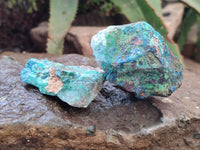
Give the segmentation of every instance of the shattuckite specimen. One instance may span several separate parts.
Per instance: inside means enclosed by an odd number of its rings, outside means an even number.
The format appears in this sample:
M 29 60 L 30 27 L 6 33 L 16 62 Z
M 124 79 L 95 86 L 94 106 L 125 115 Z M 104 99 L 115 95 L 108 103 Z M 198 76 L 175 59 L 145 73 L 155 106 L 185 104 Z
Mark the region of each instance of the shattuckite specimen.
M 115 84 L 120 86 L 126 90 L 130 92 L 134 92 L 138 98 L 145 98 L 149 96 L 168 96 L 172 94 L 177 88 L 179 88 L 182 82 L 182 72 L 183 68 L 181 62 L 177 57 L 173 55 L 171 51 L 165 42 L 164 38 L 155 30 L 152 26 L 145 22 L 139 22 L 130 24 L 115 26 L 110 26 L 105 29 L 100 31 L 92 37 L 91 46 L 93 50 L 93 54 L 98 64 L 102 67 L 105 72 L 106 79 L 111 82 Z
M 21 72 L 21 80 L 26 83 L 33 85 L 39 88 L 40 92 L 44 94 L 55 96 L 59 97 L 61 100 L 67 103 L 72 106 L 79 107 L 87 107 L 91 102 L 97 95 L 101 89 L 105 78 L 103 70 L 100 69 L 87 66 L 65 66 L 61 64 L 46 60 L 40 60 L 31 58 L 27 63 L 26 66 Z
M 92 37 L 91 44 L 97 63 L 101 66 L 103 70 L 87 66 L 65 66 L 61 64 L 46 60 L 30 59 L 27 63 L 25 68 L 21 72 L 21 80 L 26 83 L 31 84 L 39 88 L 40 92 L 46 94 L 59 97 L 63 101 L 75 107 L 87 107 L 97 95 L 101 89 L 105 79 L 115 84 L 120 86 L 127 91 L 135 93 L 135 96 L 139 98 L 145 98 L 151 96 L 169 96 L 178 88 L 179 88 L 182 82 L 183 67 L 179 59 L 172 54 L 164 39 L 152 26 L 145 22 L 139 22 L 130 24 L 115 26 L 111 26 L 99 32 Z

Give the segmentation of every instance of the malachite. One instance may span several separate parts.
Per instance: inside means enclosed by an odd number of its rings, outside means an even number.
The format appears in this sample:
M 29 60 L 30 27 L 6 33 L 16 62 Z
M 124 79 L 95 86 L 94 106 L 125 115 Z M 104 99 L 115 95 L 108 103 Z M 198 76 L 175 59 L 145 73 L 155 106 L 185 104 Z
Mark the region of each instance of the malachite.
M 72 106 L 77 107 L 87 107 L 91 102 L 97 95 L 102 87 L 104 80 L 104 74 L 103 70 L 100 69 L 87 66 L 65 66 L 61 64 L 46 60 L 40 60 L 31 58 L 27 63 L 26 66 L 21 72 L 21 80 L 24 82 L 35 86 L 38 87 L 41 93 L 54 96 L 58 96 L 61 100 L 67 103 Z
M 98 63 L 103 69 L 105 71 L 106 79 L 111 82 L 115 84 L 119 85 L 129 92 L 134 92 L 138 98 L 145 98 L 149 96 L 155 95 L 160 96 L 169 96 L 181 85 L 182 81 L 182 72 L 183 68 L 181 63 L 179 59 L 173 55 L 171 51 L 168 47 L 163 38 L 152 26 L 145 22 L 137 22 L 137 23 L 115 26 L 110 26 L 103 30 L 98 32 L 97 34 L 92 37 L 91 44 L 95 58 Z

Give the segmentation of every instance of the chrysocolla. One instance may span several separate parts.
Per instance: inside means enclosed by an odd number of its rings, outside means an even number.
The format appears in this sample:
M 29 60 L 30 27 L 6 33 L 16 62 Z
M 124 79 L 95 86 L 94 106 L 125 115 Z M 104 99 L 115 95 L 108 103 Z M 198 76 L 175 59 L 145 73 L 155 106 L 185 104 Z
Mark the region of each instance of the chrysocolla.
M 126 90 L 130 92 L 134 92 L 137 97 L 141 98 L 145 98 L 149 96 L 155 95 L 160 96 L 168 96 L 172 94 L 177 88 L 179 88 L 182 82 L 182 72 L 183 68 L 181 63 L 179 59 L 175 56 L 172 53 L 165 42 L 164 39 L 152 26 L 145 22 L 137 22 L 137 23 L 115 26 L 110 26 L 93 36 L 91 42 L 91 46 L 93 50 L 93 54 L 98 64 L 102 67 L 105 72 L 106 78 L 109 81 L 122 87 Z
M 31 58 L 27 63 L 26 66 L 21 72 L 21 80 L 24 82 L 35 86 L 38 87 L 41 93 L 54 96 L 58 96 L 61 100 L 67 103 L 72 106 L 79 107 L 87 107 L 90 103 L 97 95 L 102 87 L 104 80 L 104 74 L 103 70 L 87 66 L 65 66 L 61 64 L 46 60 L 40 60 Z

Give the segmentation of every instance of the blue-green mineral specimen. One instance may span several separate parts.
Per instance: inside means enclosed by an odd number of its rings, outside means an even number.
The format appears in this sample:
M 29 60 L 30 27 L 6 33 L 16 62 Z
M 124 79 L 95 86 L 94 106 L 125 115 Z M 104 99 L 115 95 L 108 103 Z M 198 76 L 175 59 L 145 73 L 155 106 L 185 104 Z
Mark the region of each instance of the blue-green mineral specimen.
M 61 100 L 69 104 L 70 105 L 77 107 L 87 107 L 90 103 L 97 95 L 101 88 L 104 81 L 104 72 L 100 69 L 95 68 L 87 66 L 65 66 L 61 64 L 46 60 L 30 59 L 27 63 L 25 68 L 21 71 L 21 80 L 24 82 L 35 86 L 38 87 L 41 93 L 54 96 L 58 96 Z
M 173 55 L 171 51 L 168 47 L 163 38 L 152 26 L 145 22 L 138 22 L 130 24 L 117 26 L 110 26 L 107 28 L 94 35 L 91 41 L 91 45 L 95 58 L 98 63 L 103 69 L 105 71 L 106 79 L 113 83 L 119 85 L 129 92 L 134 92 L 136 96 L 140 98 L 144 98 L 152 95 L 163 96 L 168 96 L 177 89 L 181 85 L 182 79 L 182 65 L 178 58 Z

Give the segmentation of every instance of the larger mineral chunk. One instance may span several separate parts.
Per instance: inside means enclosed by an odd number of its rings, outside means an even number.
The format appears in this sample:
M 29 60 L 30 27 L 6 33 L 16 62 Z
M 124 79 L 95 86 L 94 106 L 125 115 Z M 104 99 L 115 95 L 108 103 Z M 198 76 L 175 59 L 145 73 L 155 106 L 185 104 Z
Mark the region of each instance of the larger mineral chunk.
M 100 69 L 95 68 L 87 66 L 65 66 L 61 64 L 46 60 L 30 59 L 27 63 L 25 68 L 21 71 L 21 80 L 24 82 L 35 86 L 38 87 L 41 93 L 54 96 L 58 96 L 61 100 L 73 106 L 78 107 L 87 107 L 90 103 L 97 95 L 101 88 L 104 80 L 104 72 Z
M 152 26 L 145 22 L 138 22 L 130 24 L 117 26 L 111 26 L 99 32 L 98 34 L 94 35 L 91 41 L 91 46 L 93 50 L 93 53 L 97 62 L 103 69 L 105 71 L 106 79 L 113 83 L 119 85 L 129 92 L 134 92 L 136 96 L 140 98 L 144 98 L 152 95 L 163 96 L 168 96 L 177 89 L 181 85 L 182 79 L 182 65 L 178 58 L 173 55 L 171 51 L 168 47 L 163 38 Z

